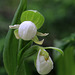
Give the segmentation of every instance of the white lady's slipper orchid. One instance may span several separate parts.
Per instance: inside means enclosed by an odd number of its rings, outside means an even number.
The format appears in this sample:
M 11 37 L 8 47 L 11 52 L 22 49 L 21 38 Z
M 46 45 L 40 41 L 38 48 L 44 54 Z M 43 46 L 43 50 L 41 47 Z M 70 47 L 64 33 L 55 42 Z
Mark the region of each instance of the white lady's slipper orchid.
M 21 23 L 18 30 L 18 33 L 21 38 L 25 40 L 30 40 L 36 35 L 37 29 L 35 25 L 35 24 L 30 21 L 25 21 Z
M 53 62 L 48 53 L 46 50 L 42 50 L 40 49 L 37 56 L 36 65 L 37 72 L 40 74 L 48 74 L 53 68 Z

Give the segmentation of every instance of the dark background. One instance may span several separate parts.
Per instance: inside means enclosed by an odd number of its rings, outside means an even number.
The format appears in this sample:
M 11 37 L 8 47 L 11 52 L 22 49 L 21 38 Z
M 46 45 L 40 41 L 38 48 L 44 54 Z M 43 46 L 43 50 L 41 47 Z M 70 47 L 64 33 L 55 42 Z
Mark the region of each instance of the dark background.
M 28 0 L 27 9 L 31 9 L 32 11 L 32 9 L 37 10 L 44 15 L 45 19 L 44 25 L 43 25 L 41 29 L 37 30 L 42 32 L 45 33 L 43 32 L 48 32 L 49 34 L 50 35 L 44 38 L 45 40 L 44 44 L 42 45 L 45 46 L 52 46 L 54 45 L 54 41 L 56 40 L 60 40 L 68 36 L 70 36 L 70 34 L 75 32 L 75 0 Z M 10 25 L 15 12 L 18 6 L 19 2 L 19 0 L 0 0 L 0 75 L 6 75 L 5 68 L 4 70 L 2 58 L 3 50 L 3 46 L 5 38 L 6 35 L 9 29 L 9 25 Z M 40 39 L 42 39 L 41 37 Z

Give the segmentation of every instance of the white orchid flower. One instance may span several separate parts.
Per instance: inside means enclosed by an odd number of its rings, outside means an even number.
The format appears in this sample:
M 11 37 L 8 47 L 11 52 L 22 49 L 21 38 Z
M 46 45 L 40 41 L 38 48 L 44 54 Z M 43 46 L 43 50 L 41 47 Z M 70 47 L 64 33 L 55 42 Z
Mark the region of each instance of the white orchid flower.
M 20 24 L 19 28 L 18 33 L 21 38 L 25 40 L 30 40 L 35 36 L 37 32 L 37 28 L 36 28 L 35 24 L 30 21 L 24 21 L 24 22 Z
M 20 25 L 15 25 L 13 26 L 13 25 L 11 25 L 9 26 L 10 29 L 17 29 L 14 31 L 14 33 L 17 39 L 23 39 L 23 40 L 33 40 L 36 43 L 41 45 L 43 43 L 44 39 L 40 41 L 39 40 L 37 36 L 47 36 L 48 35 L 48 33 L 45 33 L 44 34 L 40 32 L 37 32 L 37 28 L 36 28 L 36 25 L 34 23 L 30 21 L 25 21 L 20 24 Z M 38 35 L 36 36 L 36 35 Z
M 40 74 L 44 74 L 42 75 L 47 74 L 53 69 L 53 62 L 51 58 L 46 50 L 42 50 L 40 49 L 37 56 L 36 65 L 37 72 Z

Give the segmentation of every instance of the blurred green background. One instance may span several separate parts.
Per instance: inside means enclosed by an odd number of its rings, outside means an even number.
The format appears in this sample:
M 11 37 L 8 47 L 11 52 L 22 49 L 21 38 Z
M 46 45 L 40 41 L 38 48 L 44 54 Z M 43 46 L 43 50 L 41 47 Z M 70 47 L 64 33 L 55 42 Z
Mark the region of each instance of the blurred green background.
M 71 35 L 71 34 L 75 32 L 75 0 L 28 0 L 27 5 L 27 9 L 32 9 L 37 10 L 44 15 L 45 19 L 45 21 L 43 27 L 40 29 L 38 30 L 40 31 L 44 33 L 44 32 L 48 32 L 49 34 L 50 35 L 44 38 L 45 40 L 44 44 L 42 45 L 45 46 L 55 46 L 53 45 L 57 46 L 61 44 L 61 41 L 60 40 L 66 37 Z M 5 37 L 9 29 L 9 25 L 10 25 L 15 12 L 18 6 L 19 2 L 19 0 L 0 0 L 0 75 L 7 75 L 7 74 L 4 68 L 2 54 L 3 56 L 3 48 Z M 52 70 L 52 72 L 48 75 L 60 75 L 62 72 L 59 74 L 58 74 L 57 70 L 58 72 L 57 68 L 58 68 L 58 64 L 57 65 L 56 63 L 57 67 L 55 65 L 54 70 Z M 50 52 L 50 55 L 53 59 L 53 55 L 52 52 Z M 71 72 L 70 74 L 67 75 L 75 75 L 75 73 L 72 74 Z M 39 74 L 35 74 L 33 75 L 37 75 Z M 60 65 L 61 63 L 61 62 L 59 63 Z M 65 73 L 61 74 L 64 75 L 64 74 Z M 62 61 L 64 61 L 63 59 Z M 62 68 L 61 66 L 60 68 Z M 55 62 L 55 59 L 54 60 Z

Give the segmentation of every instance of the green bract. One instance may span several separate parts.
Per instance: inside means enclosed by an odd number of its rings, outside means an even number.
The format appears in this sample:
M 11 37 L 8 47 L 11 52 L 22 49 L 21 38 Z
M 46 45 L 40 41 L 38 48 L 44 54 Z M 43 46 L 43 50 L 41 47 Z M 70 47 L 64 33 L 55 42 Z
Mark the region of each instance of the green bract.
M 42 24 L 43 26 L 44 20 L 44 16 L 43 18 L 42 13 L 41 15 L 38 11 L 34 10 L 26 10 L 28 11 L 24 11 L 21 16 L 21 22 L 26 21 L 30 21 L 34 23 L 36 25 L 37 29 L 41 28 Z

